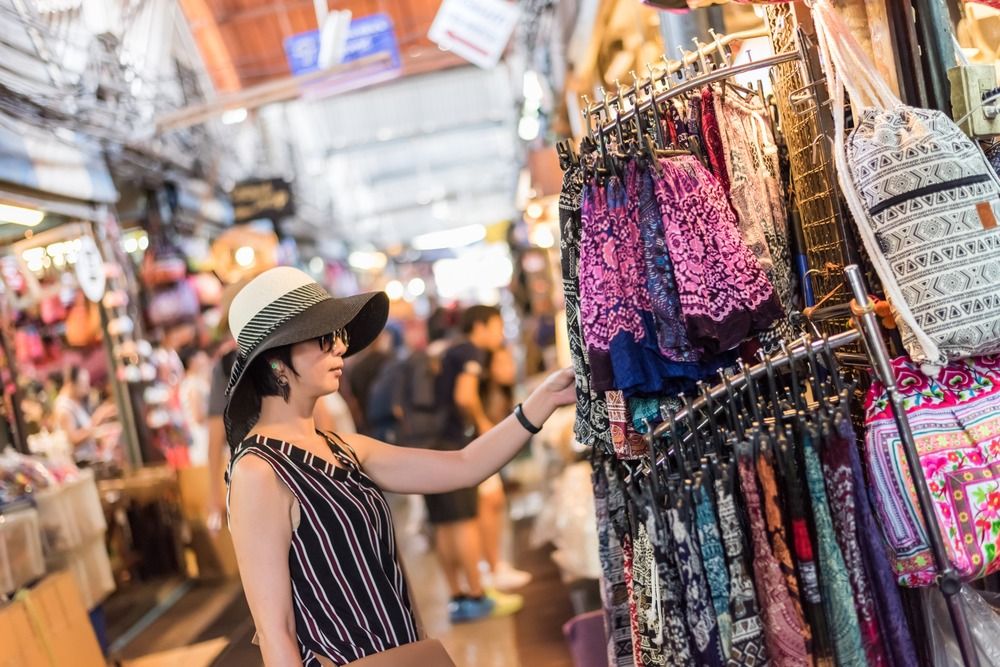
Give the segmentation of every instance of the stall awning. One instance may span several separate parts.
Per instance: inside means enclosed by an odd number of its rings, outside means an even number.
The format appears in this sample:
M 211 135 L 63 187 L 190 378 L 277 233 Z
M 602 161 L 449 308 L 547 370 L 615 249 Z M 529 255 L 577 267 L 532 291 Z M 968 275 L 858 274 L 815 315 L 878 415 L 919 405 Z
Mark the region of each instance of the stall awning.
M 114 203 L 118 197 L 99 146 L 85 136 L 65 129 L 47 130 L 7 117 L 0 117 L 0 184 L 8 184 L 83 201 L 101 203 Z

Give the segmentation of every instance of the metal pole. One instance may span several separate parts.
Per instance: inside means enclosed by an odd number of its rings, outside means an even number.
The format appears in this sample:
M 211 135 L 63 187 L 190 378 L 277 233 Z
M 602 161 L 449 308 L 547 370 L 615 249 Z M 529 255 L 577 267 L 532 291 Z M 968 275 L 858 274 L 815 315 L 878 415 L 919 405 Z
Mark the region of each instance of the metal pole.
M 978 655 L 968 625 L 959 595 L 962 583 L 957 573 L 952 566 L 939 530 L 928 485 L 919 461 L 919 456 L 912 430 L 905 411 L 903 397 L 896 384 L 889 355 L 860 268 L 856 265 L 845 266 L 846 277 L 860 312 L 856 311 L 855 315 L 865 334 L 866 349 L 889 396 L 894 417 L 903 445 L 909 471 L 912 478 L 938 573 L 938 586 L 946 601 L 954 630 L 966 667 L 979 667 Z
M 912 0 L 915 11 L 916 32 L 919 40 L 923 68 L 926 78 L 927 105 L 951 115 L 950 83 L 947 70 L 957 64 L 954 47 L 954 36 L 950 15 L 944 0 Z

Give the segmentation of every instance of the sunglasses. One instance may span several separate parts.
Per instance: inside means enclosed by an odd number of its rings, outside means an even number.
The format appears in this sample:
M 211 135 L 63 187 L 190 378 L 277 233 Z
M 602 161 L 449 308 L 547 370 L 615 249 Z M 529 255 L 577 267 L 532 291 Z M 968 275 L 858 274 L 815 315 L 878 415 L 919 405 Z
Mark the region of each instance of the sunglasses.
M 337 340 L 341 341 L 345 349 L 349 347 L 349 337 L 346 329 L 340 329 L 316 338 L 316 340 L 321 350 L 325 353 L 331 353 L 335 346 Z

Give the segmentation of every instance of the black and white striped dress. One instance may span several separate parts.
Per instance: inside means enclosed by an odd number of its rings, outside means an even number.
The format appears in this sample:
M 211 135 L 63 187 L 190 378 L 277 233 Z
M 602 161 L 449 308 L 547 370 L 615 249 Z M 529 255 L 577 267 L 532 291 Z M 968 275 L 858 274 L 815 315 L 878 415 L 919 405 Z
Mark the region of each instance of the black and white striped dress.
M 397 557 L 397 549 L 389 507 L 381 490 L 362 470 L 352 449 L 339 438 L 325 436 L 340 468 L 288 442 L 252 435 L 240 445 L 229 466 L 229 478 L 236 463 L 250 453 L 266 461 L 300 504 L 300 525 L 293 531 L 289 559 L 297 638 L 304 667 L 320 667 L 318 657 L 328 658 L 339 666 L 419 639 L 405 578 Z

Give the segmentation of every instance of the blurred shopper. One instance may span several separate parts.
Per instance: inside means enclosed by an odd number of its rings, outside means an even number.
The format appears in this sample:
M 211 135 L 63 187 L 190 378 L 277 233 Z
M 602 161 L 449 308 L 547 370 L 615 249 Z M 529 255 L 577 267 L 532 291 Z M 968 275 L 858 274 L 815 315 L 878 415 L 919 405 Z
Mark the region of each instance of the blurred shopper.
M 510 591 L 527 585 L 532 579 L 530 573 L 517 569 L 501 558 L 501 543 L 507 519 L 507 501 L 501 476 L 498 472 L 479 485 L 479 500 L 478 521 L 481 535 L 484 560 L 481 564 L 485 585 L 504 591 Z M 512 353 L 507 347 L 502 346 L 498 349 L 489 351 L 486 356 L 485 373 L 480 383 L 479 394 L 483 412 L 490 424 L 494 424 L 506 417 L 513 408 L 513 391 L 516 378 L 516 366 Z
M 224 421 L 224 412 L 226 404 L 226 390 L 232 369 L 237 357 L 237 345 L 231 334 L 229 327 L 229 313 L 232 302 L 236 295 L 253 278 L 246 278 L 224 288 L 220 303 L 220 317 L 217 334 L 219 341 L 214 357 L 214 364 L 211 376 L 207 417 L 209 497 L 206 522 L 210 530 L 216 531 L 220 529 L 222 524 L 222 511 L 224 507 L 224 472 L 228 450 Z
M 189 458 L 192 465 L 203 466 L 208 463 L 208 407 L 212 372 L 211 359 L 206 352 L 196 349 L 188 349 L 181 356 L 185 371 L 185 375 L 180 385 L 179 396 L 185 423 L 191 439 Z
M 384 330 L 378 337 L 371 346 L 350 363 L 345 370 L 345 376 L 349 389 L 350 403 L 353 403 L 355 422 L 359 432 L 372 437 L 373 432 L 368 420 L 369 401 L 372 387 L 382 369 L 392 358 L 393 342 L 393 337 L 389 330 Z
M 432 316 L 427 323 L 427 344 L 422 348 L 416 346 L 405 360 L 393 400 L 393 408 L 400 422 L 400 440 L 410 446 L 432 447 L 440 437 L 442 426 L 442 417 L 437 398 L 437 379 L 441 369 L 442 357 L 447 349 L 450 330 L 440 325 L 440 317 Z
M 388 334 L 390 343 L 388 356 L 377 373 L 373 382 L 369 385 L 365 403 L 367 431 L 366 435 L 394 444 L 399 443 L 399 421 L 401 414 L 397 406 L 397 389 L 401 382 L 406 362 L 406 346 L 404 345 L 402 332 L 398 326 L 388 325 L 381 339 Z
M 97 428 L 114 416 L 114 407 L 110 405 L 102 405 L 92 415 L 88 409 L 88 404 L 92 390 L 89 371 L 78 366 L 71 366 L 66 369 L 54 405 L 54 412 L 58 426 L 65 434 L 73 450 L 74 459 L 79 463 L 93 463 L 101 459 Z
M 510 460 L 557 407 L 576 400 L 572 370 L 557 371 L 497 427 L 458 451 L 440 451 L 392 446 L 358 434 L 342 437 L 318 432 L 313 415 L 317 399 L 339 388 L 345 357 L 375 341 L 387 317 L 388 299 L 381 293 L 334 299 L 304 273 L 284 266 L 261 274 L 234 299 L 229 320 L 241 347 L 226 400 L 227 441 L 234 452 L 229 466 L 230 520 L 240 572 L 266 665 L 347 664 L 378 653 L 385 664 L 436 667 L 452 664 L 439 642 L 419 641 L 410 595 L 397 556 L 391 517 L 383 493 L 444 494 L 459 489 L 471 489 L 474 501 L 476 485 Z M 491 608 L 478 584 L 478 553 L 465 566 L 471 576 L 467 596 L 455 599 L 469 612 Z M 483 343 L 503 336 L 481 322 L 470 330 Z M 473 362 L 458 365 L 455 384 L 476 386 L 462 371 Z M 467 517 L 470 538 L 477 541 L 473 510 Z
M 503 322 L 499 311 L 493 307 L 479 305 L 468 308 L 463 315 L 461 326 L 462 337 L 444 352 L 437 381 L 436 398 L 443 419 L 436 448 L 443 451 L 462 450 L 476 435 L 488 432 L 494 425 L 484 412 L 480 394 L 480 383 L 485 373 L 486 355 L 502 347 L 504 340 Z M 519 596 L 506 596 L 493 592 L 481 600 L 475 600 L 475 593 L 483 589 L 479 566 L 484 554 L 478 515 L 479 511 L 479 493 L 477 487 L 469 487 L 442 494 L 427 495 L 425 499 L 429 520 L 435 531 L 435 547 L 452 595 L 450 614 L 453 622 L 474 620 L 493 613 L 506 614 L 518 611 L 524 602 Z M 468 589 L 463 590 L 462 577 Z

